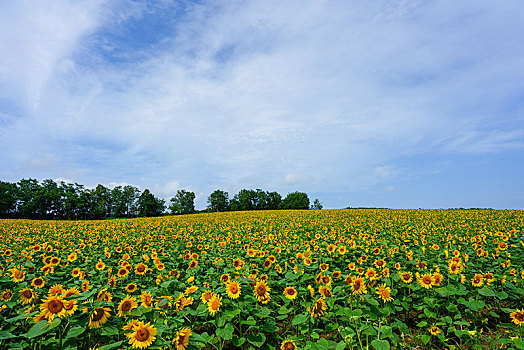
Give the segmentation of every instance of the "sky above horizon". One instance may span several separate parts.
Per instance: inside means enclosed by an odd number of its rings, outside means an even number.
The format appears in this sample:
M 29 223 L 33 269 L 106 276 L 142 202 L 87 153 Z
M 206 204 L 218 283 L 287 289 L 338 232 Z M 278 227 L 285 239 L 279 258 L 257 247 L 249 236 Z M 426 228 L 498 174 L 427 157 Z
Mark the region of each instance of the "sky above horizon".
M 231 197 L 242 188 L 276 191 L 283 195 L 300 190 L 329 208 L 366 206 L 400 208 L 482 207 L 524 209 L 524 8 L 520 0 L 482 1 L 325 1 L 321 0 L 191 1 L 38 0 L 1 2 L 0 11 L 0 181 L 16 182 L 23 178 L 51 179 L 93 186 L 100 183 L 110 187 L 128 183 L 169 200 L 179 188 L 195 192 L 197 209 L 205 208 L 207 196 L 216 189 L 228 191 Z

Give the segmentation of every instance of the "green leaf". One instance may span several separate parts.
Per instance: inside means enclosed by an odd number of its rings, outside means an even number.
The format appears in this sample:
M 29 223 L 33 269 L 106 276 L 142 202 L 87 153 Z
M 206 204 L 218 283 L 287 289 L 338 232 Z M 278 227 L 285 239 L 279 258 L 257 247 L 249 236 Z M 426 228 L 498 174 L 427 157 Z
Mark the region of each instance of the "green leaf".
M 125 341 L 120 341 L 118 342 L 117 342 L 106 345 L 100 347 L 101 350 L 111 350 L 120 347 L 124 342 Z
M 376 350 L 388 350 L 390 349 L 390 345 L 388 341 L 386 340 L 378 340 L 376 339 L 372 341 L 371 344 Z
M 257 325 L 256 324 L 256 320 L 251 316 L 250 316 L 246 319 L 248 320 L 241 320 L 241 324 L 245 324 L 251 326 Z
M 72 338 L 76 337 L 84 332 L 87 329 L 84 327 L 72 327 L 68 332 L 66 336 L 65 335 L 65 339 Z
M 242 346 L 246 340 L 244 337 L 238 338 L 239 337 L 234 337 L 232 340 L 232 344 L 237 348 Z
M 391 337 L 393 333 L 392 331 L 392 327 L 390 326 L 383 326 L 380 328 L 381 334 L 381 336 L 386 337 Z
M 232 338 L 234 329 L 231 323 L 229 323 L 225 325 L 224 328 L 218 328 L 216 331 L 216 335 L 221 338 L 225 340 L 231 340 Z
M 269 316 L 271 312 L 271 310 L 266 307 L 263 307 L 263 308 L 255 312 L 254 313 L 255 316 L 257 316 L 261 318 L 265 318 Z
M 316 332 L 312 332 L 310 335 L 312 339 L 319 339 L 320 337 L 318 333 Z
M 430 342 L 431 338 L 429 335 L 422 335 L 421 338 L 424 344 L 428 344 L 426 343 Z
M 298 315 L 297 315 L 293 318 L 292 323 L 293 326 L 299 325 L 305 323 L 308 319 L 308 314 L 300 314 Z
M 119 334 L 119 330 L 115 325 L 109 324 L 105 324 L 103 328 L 102 326 L 100 333 L 101 335 L 110 336 L 114 336 Z
M 325 350 L 329 349 L 329 345 L 328 341 L 324 338 L 321 339 L 313 344 L 315 349 L 321 350 Z
M 65 350 L 77 350 L 78 346 L 76 341 L 72 339 L 67 339 L 63 344 L 62 349 Z
M 6 331 L 0 331 L 0 340 L 8 339 L 13 338 L 15 338 L 18 337 Z
M 31 328 L 24 336 L 31 339 L 46 333 L 60 325 L 61 321 L 61 319 L 60 318 L 56 318 L 51 322 L 49 322 L 45 320 L 40 321 L 33 325 Z
M 363 296 L 367 303 L 368 302 L 370 305 L 377 306 L 379 305 L 379 302 L 375 299 L 369 295 L 368 296 L 367 294 Z
M 344 350 L 346 347 L 346 343 L 344 341 L 340 341 L 337 345 L 335 350 Z
M 485 296 L 489 297 L 493 297 L 496 296 L 496 293 L 490 288 L 486 286 L 485 286 L 478 290 L 479 294 Z
M 260 347 L 265 343 L 266 339 L 265 335 L 263 333 L 260 333 L 256 334 L 249 334 L 247 338 L 248 342 L 257 347 Z
M 513 343 L 517 348 L 522 350 L 523 348 L 524 350 L 524 341 L 520 339 L 516 338 L 512 341 Z

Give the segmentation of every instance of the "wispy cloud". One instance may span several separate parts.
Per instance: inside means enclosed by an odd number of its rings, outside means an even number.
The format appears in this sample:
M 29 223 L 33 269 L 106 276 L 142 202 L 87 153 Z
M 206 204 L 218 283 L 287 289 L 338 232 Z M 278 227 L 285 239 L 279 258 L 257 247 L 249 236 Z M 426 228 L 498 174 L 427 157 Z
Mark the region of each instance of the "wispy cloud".
M 219 187 L 233 193 L 246 186 L 283 192 L 297 190 L 327 193 L 370 190 L 380 184 L 390 192 L 413 174 L 432 174 L 443 156 L 453 165 L 455 155 L 469 154 L 476 156 L 522 151 L 524 74 L 523 50 L 518 43 L 524 34 L 523 11 L 517 0 L 496 2 L 364 2 L 295 1 L 205 2 L 68 2 L 7 4 L 0 15 L 0 64 L 0 147 L 11 151 L 0 154 L 1 176 L 14 180 L 23 176 L 74 177 L 79 182 L 125 182 L 153 188 L 168 197 L 179 188 L 192 188 L 203 195 Z M 22 165 L 51 154 L 55 161 L 32 171 Z M 205 195 L 200 196 L 200 206 L 205 205 Z

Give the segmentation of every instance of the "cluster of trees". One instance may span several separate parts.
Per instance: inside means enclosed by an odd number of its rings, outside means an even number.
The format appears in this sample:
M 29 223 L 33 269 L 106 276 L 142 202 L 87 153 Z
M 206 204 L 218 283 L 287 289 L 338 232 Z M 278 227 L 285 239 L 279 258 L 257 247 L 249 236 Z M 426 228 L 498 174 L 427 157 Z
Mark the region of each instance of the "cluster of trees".
M 242 189 L 230 199 L 227 192 L 219 190 L 214 191 L 208 198 L 208 211 L 216 212 L 225 211 L 238 211 L 261 210 L 294 209 L 310 209 L 310 202 L 308 195 L 302 192 L 296 192 L 290 193 L 283 199 L 279 193 L 275 192 L 268 192 L 260 189 L 252 190 Z M 317 198 L 312 205 L 311 209 L 322 209 L 322 206 Z
M 23 179 L 16 183 L 12 183 L 0 181 L 0 218 L 56 219 L 94 219 L 148 217 L 165 215 L 168 208 L 170 214 L 189 214 L 197 212 L 194 205 L 195 193 L 184 190 L 178 190 L 175 196 L 170 199 L 170 206 L 166 207 L 165 201 L 155 196 L 147 188 L 142 192 L 135 186 L 117 186 L 111 189 L 99 184 L 93 189 L 86 188 L 82 185 L 62 182 L 58 183 L 52 180 L 46 180 L 39 182 L 34 179 Z M 278 192 L 270 192 L 259 189 L 254 190 L 242 189 L 230 199 L 227 192 L 219 190 L 214 191 L 207 199 L 208 207 L 202 211 L 211 212 L 290 209 L 309 209 L 310 203 L 307 193 L 297 192 L 289 193 L 284 199 Z M 317 198 L 311 207 L 311 209 L 323 209 L 321 204 Z
M 0 182 L 0 217 L 5 218 L 54 219 L 94 219 L 117 218 L 129 218 L 143 216 L 155 216 L 162 215 L 166 209 L 164 200 L 157 198 L 147 189 L 142 192 L 136 187 L 130 186 L 117 186 L 111 189 L 99 184 L 93 189 L 86 188 L 82 185 L 62 182 L 58 183 L 52 180 L 46 180 L 39 182 L 34 179 L 22 179 L 18 183 Z

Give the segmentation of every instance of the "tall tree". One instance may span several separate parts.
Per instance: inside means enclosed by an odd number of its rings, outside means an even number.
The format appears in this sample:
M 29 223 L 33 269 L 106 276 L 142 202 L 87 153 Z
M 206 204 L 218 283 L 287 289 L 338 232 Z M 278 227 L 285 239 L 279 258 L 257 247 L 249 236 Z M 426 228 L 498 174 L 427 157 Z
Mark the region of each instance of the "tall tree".
M 319 210 L 323 209 L 323 207 L 321 203 L 318 198 L 316 199 L 315 199 L 312 206 L 311 205 L 311 209 L 315 210 Z
M 0 181 L 0 218 L 4 218 L 13 217 L 16 213 L 16 208 L 18 192 L 16 184 Z
M 145 189 L 143 193 L 139 196 L 137 204 L 139 216 L 144 217 L 160 216 L 164 213 L 165 207 L 165 201 L 154 196 L 149 190 L 150 189 Z
M 195 212 L 194 202 L 195 198 L 195 193 L 187 191 L 183 189 L 177 191 L 176 196 L 170 199 L 171 205 L 169 208 L 172 215 L 179 214 L 190 214 Z
M 215 190 L 214 192 L 210 194 L 207 200 L 208 205 L 207 210 L 213 212 L 220 212 L 225 211 L 229 209 L 229 193 L 221 190 Z
M 18 194 L 17 199 L 18 212 L 20 217 L 29 219 L 38 217 L 38 210 L 37 195 L 40 189 L 40 186 L 37 180 L 29 178 L 20 180 L 17 184 L 18 189 L 17 194 Z
M 310 202 L 307 194 L 302 192 L 292 192 L 291 194 L 290 192 L 282 202 L 282 208 L 285 209 L 309 209 Z
M 103 219 L 107 218 L 111 216 L 111 190 L 102 185 L 98 184 L 92 193 L 91 199 L 92 199 L 94 206 L 93 210 L 91 214 L 93 218 L 98 219 Z

